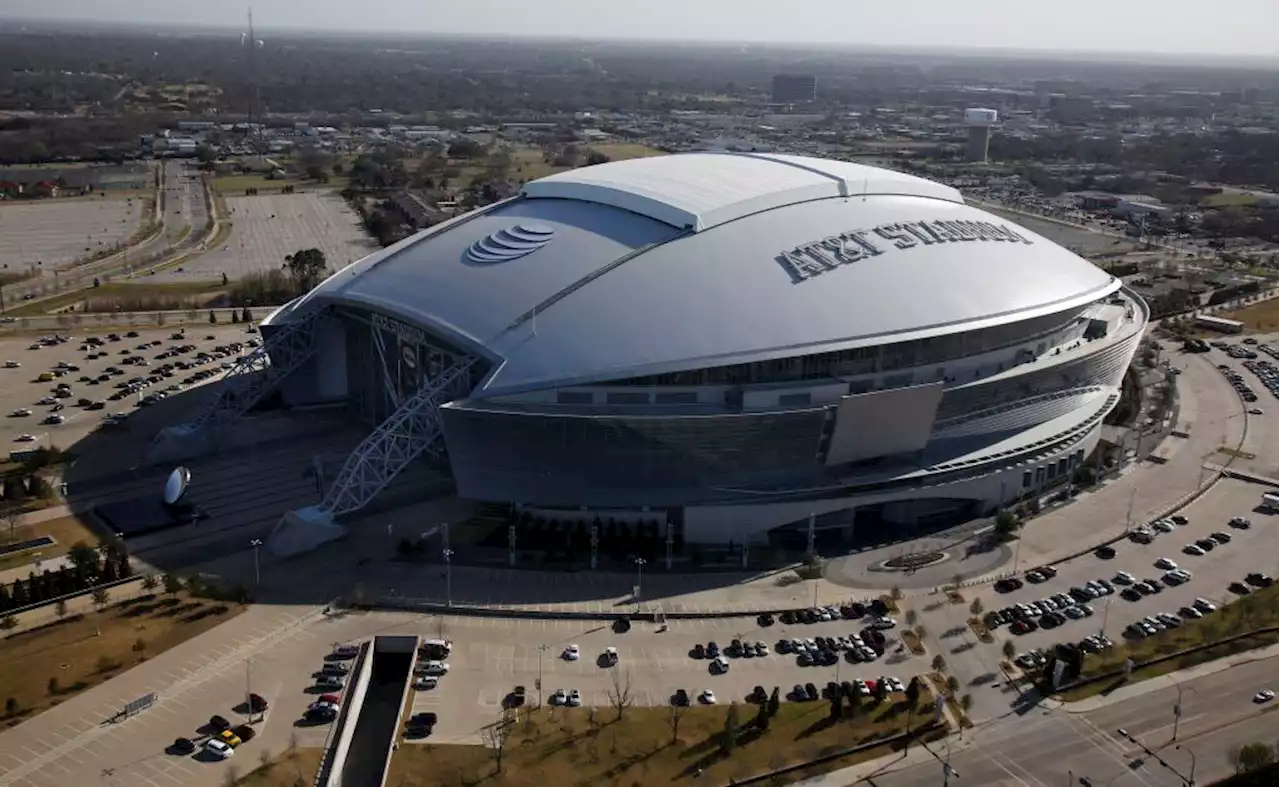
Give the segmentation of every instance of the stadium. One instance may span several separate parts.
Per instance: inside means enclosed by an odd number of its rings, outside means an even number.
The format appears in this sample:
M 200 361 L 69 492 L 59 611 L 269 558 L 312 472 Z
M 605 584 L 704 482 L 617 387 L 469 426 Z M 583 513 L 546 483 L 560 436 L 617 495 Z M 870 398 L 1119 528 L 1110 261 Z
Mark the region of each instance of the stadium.
M 371 428 L 315 506 L 288 514 L 271 542 L 275 552 L 292 553 L 341 534 L 340 517 L 365 508 L 404 468 L 423 460 L 448 469 L 460 497 L 559 517 L 657 520 L 686 543 L 792 543 L 813 528 L 828 532 L 938 526 L 971 518 L 1060 482 L 1092 452 L 1147 323 L 1147 306 L 1117 279 L 1043 237 L 970 205 L 951 187 L 901 173 L 840 161 L 786 155 L 693 153 L 596 165 L 529 182 L 517 197 L 466 214 L 357 261 L 263 321 L 267 353 L 242 363 L 216 406 L 198 423 L 169 431 L 170 440 L 188 440 L 277 390 L 286 405 L 338 404 Z

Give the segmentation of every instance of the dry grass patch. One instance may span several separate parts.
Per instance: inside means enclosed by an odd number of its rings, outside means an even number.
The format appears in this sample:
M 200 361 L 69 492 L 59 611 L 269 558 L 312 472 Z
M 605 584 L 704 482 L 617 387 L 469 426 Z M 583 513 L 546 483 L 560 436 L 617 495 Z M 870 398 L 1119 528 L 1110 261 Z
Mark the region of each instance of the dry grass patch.
M 76 615 L 46 626 L 12 634 L 0 642 L 0 698 L 16 700 L 18 714 L 0 717 L 0 725 L 12 726 L 73 695 L 105 681 L 133 665 L 202 634 L 243 611 L 243 605 L 190 598 L 185 592 L 170 596 L 142 596 L 107 607 L 101 615 Z
M 924 655 L 926 650 L 919 636 L 913 631 L 909 629 L 904 629 L 900 635 L 903 642 L 913 655 Z
M 73 544 L 82 541 L 91 546 L 96 546 L 100 539 L 90 526 L 74 516 L 67 516 L 32 524 L 18 526 L 14 529 L 11 540 L 7 528 L 0 533 L 0 543 L 6 544 L 28 540 L 43 536 L 49 536 L 56 540 L 54 545 L 23 553 L 0 557 L 0 571 L 34 563 L 37 559 L 46 560 L 65 555 Z
M 969 618 L 967 622 L 970 628 L 979 639 L 985 643 L 990 643 L 994 641 L 994 637 L 984 624 L 981 619 L 975 616 Z
M 1102 653 L 1086 657 L 1084 664 L 1085 676 L 1104 674 L 1120 669 L 1127 657 L 1139 663 L 1219 640 L 1237 633 L 1277 625 L 1280 589 L 1273 585 L 1245 596 L 1200 619 L 1185 622 L 1177 628 L 1161 632 L 1141 640 L 1128 641 Z M 1273 632 L 1243 638 L 1143 667 L 1134 669 L 1126 683 L 1131 683 L 1246 651 L 1276 643 L 1277 635 Z M 1066 702 L 1076 701 L 1116 688 L 1115 681 L 1101 680 L 1064 691 L 1060 696 Z
M 736 705 L 739 722 L 737 744 L 727 751 L 724 745 L 728 705 L 682 709 L 677 737 L 672 733 L 672 708 L 629 708 L 619 721 L 613 709 L 597 709 L 593 716 L 588 709 L 545 709 L 531 711 L 515 722 L 505 747 L 501 773 L 496 773 L 493 752 L 485 747 L 402 743 L 392 758 L 387 784 L 423 787 L 485 783 L 486 787 L 565 786 L 595 787 L 664 784 L 724 784 L 903 732 L 908 718 L 905 700 L 899 697 L 874 708 L 867 697 L 855 719 L 829 720 L 829 702 L 783 703 L 765 732 L 752 725 L 758 707 L 745 703 Z M 881 746 L 789 775 L 789 781 L 886 754 L 887 747 Z M 923 690 L 912 726 L 927 724 L 932 697 Z
M 1246 331 L 1268 333 L 1277 331 L 1280 326 L 1280 299 L 1273 298 L 1250 305 L 1236 311 L 1220 315 L 1227 318 L 1244 322 Z
M 311 787 L 314 783 L 323 755 L 323 749 L 315 747 L 293 749 L 281 757 L 265 764 L 259 763 L 255 769 L 234 782 L 237 787 Z M 246 765 L 241 761 L 240 766 Z

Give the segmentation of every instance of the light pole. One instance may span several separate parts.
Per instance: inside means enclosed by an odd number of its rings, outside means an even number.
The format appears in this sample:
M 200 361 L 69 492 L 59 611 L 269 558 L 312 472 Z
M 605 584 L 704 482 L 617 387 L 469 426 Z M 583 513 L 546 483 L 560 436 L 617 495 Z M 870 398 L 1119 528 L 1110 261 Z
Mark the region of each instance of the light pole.
M 543 682 L 542 678 L 543 656 L 548 649 L 548 645 L 544 643 L 538 646 L 538 676 L 536 684 L 536 688 L 538 692 L 538 707 L 541 708 L 543 704 Z
M 442 550 L 442 554 L 446 568 L 447 606 L 452 607 L 451 574 L 451 558 L 454 553 L 452 549 L 446 547 Z
M 251 724 L 253 720 L 253 705 L 251 685 L 251 674 L 252 658 L 246 659 L 246 700 L 248 720 Z
M 253 550 L 254 566 L 255 584 L 255 588 L 260 585 L 260 572 L 259 549 L 263 544 L 263 540 L 255 538 L 251 540 L 250 545 Z
M 1177 699 L 1174 708 L 1174 716 L 1175 718 L 1171 742 L 1176 742 L 1177 738 L 1180 721 L 1182 714 L 1182 705 L 1183 685 L 1174 679 L 1176 691 L 1177 689 Z M 1194 687 L 1187 687 L 1194 693 L 1198 693 Z
M 634 559 L 637 567 L 636 601 L 639 601 L 642 595 L 642 588 L 643 568 L 647 561 L 643 558 L 638 557 Z

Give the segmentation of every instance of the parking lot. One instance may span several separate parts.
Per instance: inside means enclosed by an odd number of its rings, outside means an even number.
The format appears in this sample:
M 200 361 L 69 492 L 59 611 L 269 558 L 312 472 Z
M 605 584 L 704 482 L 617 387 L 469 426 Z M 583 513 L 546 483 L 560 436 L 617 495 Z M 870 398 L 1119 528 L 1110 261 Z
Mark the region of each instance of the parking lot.
M 1090 554 L 1057 566 L 1057 576 L 1040 584 L 1026 581 L 1022 588 L 1004 594 L 992 593 L 982 599 L 989 610 L 1041 600 L 1101 578 L 1112 582 L 1116 592 L 1087 601 L 1094 614 L 1078 620 L 1068 619 L 1059 626 L 1016 636 L 1005 626 L 997 630 L 997 646 L 1011 636 L 1020 652 L 1049 647 L 1058 642 L 1077 641 L 1090 634 L 1103 633 L 1117 643 L 1125 637 L 1125 629 L 1140 618 L 1166 613 L 1178 615 L 1180 609 L 1203 597 L 1219 607 L 1237 597 L 1227 587 L 1254 572 L 1276 575 L 1278 542 L 1275 516 L 1254 512 L 1245 500 L 1259 501 L 1263 487 L 1227 478 L 1182 512 L 1188 522 L 1166 533 L 1155 530 L 1152 542 L 1145 545 L 1126 539 L 1114 544 L 1115 556 L 1106 560 Z M 1121 594 L 1130 586 L 1113 580 L 1123 570 L 1138 580 L 1153 580 L 1162 588 L 1159 593 L 1138 594 L 1133 601 Z M 1184 547 L 1209 537 L 1214 532 L 1226 533 L 1231 539 L 1199 556 L 1184 553 Z M 1190 580 L 1174 586 L 1163 580 L 1166 571 L 1155 564 L 1164 557 L 1192 575 Z M 1246 516 L 1253 524 L 1247 529 L 1230 526 L 1229 519 Z
M 257 340 L 242 327 L 211 326 L 186 329 L 184 340 L 173 340 L 174 330 L 119 331 L 114 341 L 108 339 L 109 332 L 58 332 L 68 341 L 44 345 L 40 336 L 9 336 L 0 340 L 0 363 L 7 367 L 10 361 L 21 365 L 12 368 L 0 368 L 0 410 L 5 416 L 0 422 L 0 436 L 10 451 L 54 445 L 65 449 L 101 425 L 108 416 L 128 417 L 145 397 L 158 391 L 168 393 L 190 389 L 221 376 L 223 365 L 234 360 L 235 353 L 195 365 L 189 369 L 173 369 L 170 375 L 111 401 L 110 397 L 128 389 L 116 387 L 123 381 L 156 376 L 158 368 L 166 363 L 194 363 L 201 352 L 213 356 L 215 345 L 242 342 L 241 354 L 251 349 L 246 342 Z M 53 374 L 61 361 L 75 369 L 64 367 L 61 376 L 42 382 L 37 378 L 44 373 Z M 192 350 L 160 359 L 173 345 L 194 345 Z M 102 347 L 81 349 L 90 334 L 103 340 Z M 81 398 L 102 403 L 102 409 L 90 409 L 79 404 Z M 56 387 L 61 384 L 69 385 L 70 394 L 56 399 Z M 146 358 L 147 366 L 124 363 L 128 358 Z M 55 415 L 63 417 L 61 423 L 41 423 Z M 184 381 L 199 372 L 207 376 L 202 380 Z M 117 367 L 119 374 L 107 373 L 108 367 Z M 21 411 L 30 411 L 29 415 L 14 415 Z M 90 353 L 100 357 L 88 359 Z
M 54 269 L 104 250 L 110 249 L 122 243 L 136 232 L 141 222 L 141 212 L 147 203 L 140 198 L 115 196 L 66 199 L 53 199 L 0 205 L 0 254 L 5 272 L 28 272 L 33 265 L 52 278 Z
M 335 270 L 371 253 L 378 248 L 363 230 L 356 215 L 335 192 L 314 191 L 291 194 L 278 194 L 226 198 L 227 214 L 224 218 L 232 223 L 231 232 L 223 244 L 185 262 L 179 267 L 148 277 L 149 281 L 217 280 L 224 273 L 232 280 L 283 267 L 286 256 L 302 249 L 317 248 L 323 251 L 330 267 Z
M 1275 391 L 1276 379 L 1275 336 L 1265 336 L 1256 338 L 1257 344 L 1246 344 L 1246 340 L 1238 337 L 1221 340 L 1206 356 L 1206 360 L 1219 369 L 1225 381 L 1242 397 L 1243 417 L 1248 419 L 1248 433 L 1244 442 L 1240 447 L 1241 454 L 1232 459 L 1231 466 L 1271 478 L 1280 476 L 1280 464 L 1277 447 L 1280 436 L 1280 409 Z M 1220 464 L 1225 463 L 1230 456 L 1220 455 L 1213 460 Z M 1249 359 L 1248 353 L 1257 357 Z

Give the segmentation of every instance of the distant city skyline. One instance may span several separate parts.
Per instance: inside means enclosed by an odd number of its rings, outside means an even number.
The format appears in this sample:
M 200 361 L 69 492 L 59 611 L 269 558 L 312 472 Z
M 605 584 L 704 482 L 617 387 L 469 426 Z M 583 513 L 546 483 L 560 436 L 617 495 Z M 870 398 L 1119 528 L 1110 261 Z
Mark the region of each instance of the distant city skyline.
M 4 0 L 0 20 L 78 21 L 163 26 L 243 27 L 251 4 L 257 25 L 264 29 L 387 34 L 456 34 L 493 37 L 542 37 L 599 39 L 690 40 L 916 48 L 995 49 L 1065 53 L 1107 52 L 1130 58 L 1142 55 L 1213 55 L 1225 57 L 1274 57 L 1280 54 L 1280 5 L 1274 0 L 1130 0 L 1120 4 L 1105 0 L 1074 0 L 1069 4 L 1007 0 L 898 0 L 892 3 L 849 0 L 650 0 L 643 4 L 612 4 L 580 0 L 475 0 L 441 7 L 419 0 L 389 0 L 357 5 L 347 0 L 259 0 L 241 5 L 176 0 Z

